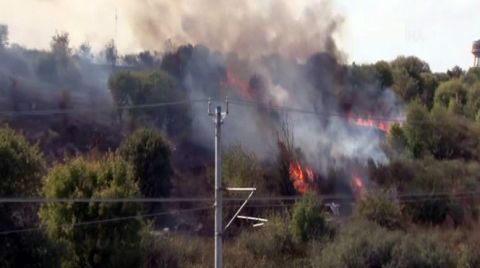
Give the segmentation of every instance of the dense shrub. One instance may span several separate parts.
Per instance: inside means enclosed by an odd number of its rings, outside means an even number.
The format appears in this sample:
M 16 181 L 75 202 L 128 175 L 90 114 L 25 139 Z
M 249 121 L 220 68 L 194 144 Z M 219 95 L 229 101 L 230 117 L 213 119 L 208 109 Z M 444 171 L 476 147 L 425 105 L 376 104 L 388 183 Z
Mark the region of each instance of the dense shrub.
M 359 201 L 356 206 L 356 215 L 376 223 L 383 227 L 391 229 L 399 228 L 403 226 L 401 207 L 398 201 L 391 191 L 382 190 L 378 190 L 367 194 L 364 199 Z
M 41 186 L 41 177 L 44 170 L 45 163 L 36 145 L 30 145 L 22 135 L 9 128 L 1 128 L 0 133 L 0 197 L 37 197 Z M 41 233 L 37 232 L 20 232 L 0 235 L 0 266 L 8 268 L 11 267 L 28 267 L 33 264 L 37 267 L 55 267 L 56 263 L 56 253 L 54 249 Z M 31 226 L 37 224 L 36 212 L 36 208 L 28 204 L 0 203 L 0 231 L 7 231 L 25 228 L 25 226 Z
M 342 229 L 336 239 L 321 252 L 318 257 L 312 258 L 314 267 L 425 267 L 453 267 L 455 262 L 454 258 L 440 239 L 426 235 L 411 236 L 399 231 L 390 231 L 375 224 L 363 221 L 353 221 Z
M 40 218 L 50 237 L 65 249 L 62 258 L 62 267 L 138 267 L 143 263 L 142 232 L 144 224 L 142 219 L 136 218 L 112 222 L 106 222 L 93 225 L 83 225 L 82 222 L 99 221 L 121 217 L 135 217 L 141 210 L 141 205 L 137 203 L 105 203 L 92 202 L 88 203 L 51 203 L 43 205 L 40 212 Z M 138 187 L 133 179 L 133 173 L 129 164 L 120 158 L 112 155 L 98 160 L 87 160 L 83 158 L 78 158 L 54 167 L 47 176 L 43 190 L 45 197 L 50 198 L 112 198 L 139 197 Z
M 293 209 L 292 224 L 293 233 L 297 240 L 305 242 L 311 239 L 317 239 L 323 237 L 330 237 L 333 233 L 334 230 L 328 220 L 327 215 L 324 210 L 324 206 L 319 198 L 313 194 L 307 194 L 306 196 L 296 203 Z
M 133 178 L 138 183 L 142 195 L 149 197 L 165 197 L 169 195 L 171 188 L 171 184 L 170 177 L 172 173 L 172 169 L 170 163 L 170 156 L 171 152 L 168 144 L 165 138 L 158 132 L 152 129 L 139 129 L 125 139 L 118 150 L 120 155 L 133 166 Z

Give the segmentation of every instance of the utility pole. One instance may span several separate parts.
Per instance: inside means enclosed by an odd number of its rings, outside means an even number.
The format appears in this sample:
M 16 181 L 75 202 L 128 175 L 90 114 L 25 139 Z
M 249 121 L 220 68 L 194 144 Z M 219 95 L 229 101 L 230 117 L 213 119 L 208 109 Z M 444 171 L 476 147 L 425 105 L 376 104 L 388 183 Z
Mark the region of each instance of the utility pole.
M 228 113 L 228 98 L 226 101 L 226 112 L 222 113 L 221 106 L 217 106 L 214 113 L 211 112 L 211 102 L 209 99 L 208 108 L 208 113 L 213 119 L 215 126 L 215 201 L 214 205 L 215 213 L 215 251 L 214 255 L 215 261 L 215 268 L 223 268 L 223 244 L 222 246 L 223 238 L 222 234 L 223 232 L 223 228 L 222 224 L 223 218 L 222 214 L 223 204 L 222 200 L 223 194 L 222 175 L 221 158 L 222 158 L 221 154 L 222 150 L 221 145 L 221 126 L 225 117 Z
M 222 157 L 221 134 L 221 126 L 225 118 L 229 112 L 229 102 L 227 96 L 226 101 L 226 111 L 222 113 L 221 106 L 217 106 L 214 113 L 211 110 L 211 100 L 208 101 L 208 114 L 213 120 L 215 127 L 215 200 L 214 204 L 215 214 L 214 232 L 215 246 L 214 256 L 215 260 L 214 268 L 223 268 L 223 234 L 236 218 L 250 220 L 257 222 L 253 227 L 259 227 L 264 225 L 269 220 L 257 217 L 243 216 L 239 215 L 239 214 L 253 195 L 256 190 L 254 187 L 247 188 L 233 187 L 228 187 L 224 188 L 222 182 Z M 223 205 L 223 192 L 224 190 L 236 192 L 251 192 L 248 196 L 241 206 L 240 206 L 226 226 L 223 229 L 223 217 L 222 213 Z

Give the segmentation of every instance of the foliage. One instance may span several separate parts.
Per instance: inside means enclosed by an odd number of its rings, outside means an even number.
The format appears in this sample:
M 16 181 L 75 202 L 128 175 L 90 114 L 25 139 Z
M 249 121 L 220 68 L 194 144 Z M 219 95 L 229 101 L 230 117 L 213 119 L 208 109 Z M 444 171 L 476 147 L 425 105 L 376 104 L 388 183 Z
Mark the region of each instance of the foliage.
M 390 128 L 388 135 L 389 142 L 392 146 L 395 151 L 399 153 L 403 152 L 403 151 L 407 146 L 407 140 L 404 129 L 397 123 L 394 123 Z
M 62 267 L 139 267 L 142 262 L 142 228 L 145 224 L 138 218 L 133 218 L 122 220 L 88 225 L 81 223 L 124 217 L 135 217 L 141 210 L 141 206 L 137 203 L 103 203 L 92 202 L 88 203 L 51 203 L 43 205 L 40 212 L 40 218 L 49 236 L 65 249 L 62 259 Z M 128 163 L 115 155 L 109 155 L 99 160 L 88 160 L 84 158 L 76 158 L 64 164 L 55 166 L 48 174 L 43 189 L 44 197 L 51 198 L 110 198 L 133 197 L 139 196 L 138 186 L 134 182 L 132 169 Z
M 407 120 L 405 126 L 405 132 L 408 144 L 408 146 L 414 157 L 419 157 L 426 151 L 430 150 L 433 143 L 432 139 L 434 132 L 427 108 L 423 105 L 417 101 L 412 101 L 409 105 L 407 112 Z
M 393 196 L 393 191 L 379 190 L 374 192 L 370 192 L 366 195 L 364 199 L 360 200 L 356 205 L 356 214 L 383 227 L 390 229 L 394 229 L 401 228 L 403 224 L 402 221 L 402 208 L 395 196 Z
M 474 84 L 468 89 L 467 96 L 467 101 L 465 107 L 465 114 L 470 118 L 475 120 L 479 118 L 478 116 L 480 111 L 480 82 L 478 82 Z
M 150 72 L 119 72 L 110 77 L 109 82 L 109 87 L 116 105 L 118 106 L 139 105 L 143 105 L 155 103 L 174 102 L 181 102 L 187 99 L 186 93 L 180 90 L 177 86 L 176 80 L 163 71 L 154 71 Z M 188 104 L 180 105 L 157 107 L 152 107 L 148 109 L 130 109 L 128 113 L 135 119 L 147 118 L 166 131 L 169 135 L 174 136 L 178 140 L 190 134 L 190 108 Z
M 265 193 L 279 194 L 280 183 L 277 179 L 267 178 L 262 170 L 261 163 L 253 152 L 246 151 L 241 145 L 234 145 L 227 148 L 224 153 L 222 162 L 223 168 L 223 175 L 225 184 L 234 187 L 256 187 L 257 192 L 267 194 Z
M 37 75 L 43 80 L 52 83 L 59 83 L 63 85 L 70 84 L 70 85 L 78 83 L 81 79 L 80 71 L 79 68 L 72 58 L 72 51 L 69 46 L 70 42 L 69 33 L 61 33 L 53 36 L 50 43 L 51 51 L 40 56 L 36 67 Z
M 23 196 L 37 196 L 40 184 L 41 184 L 41 178 L 45 165 L 44 161 L 41 154 L 38 149 L 37 145 L 31 146 L 24 137 L 13 130 L 9 128 L 2 128 L 0 131 L 0 168 L 2 176 L 0 183 L 0 196 L 4 197 Z
M 333 229 L 329 222 L 321 201 L 313 194 L 308 194 L 296 203 L 293 209 L 292 224 L 292 228 L 296 239 L 303 242 L 313 239 L 318 239 L 324 237 L 330 237 L 333 233 Z
M 8 128 L 2 128 L 0 131 L 0 174 L 2 174 L 0 182 L 0 197 L 37 197 L 41 185 L 41 178 L 45 164 L 37 146 L 29 144 L 23 136 Z M 50 267 L 55 266 L 55 252 L 48 241 L 46 241 L 42 234 L 34 232 L 35 233 L 20 233 L 2 234 L 0 237 L 0 267 Z M 36 223 L 34 214 L 35 209 L 31 205 L 15 204 L 8 204 L 2 203 L 0 206 L 0 230 L 5 231 L 26 228 L 23 226 L 30 226 Z
M 331 243 L 321 252 L 319 257 L 314 258 L 313 266 L 316 267 L 418 267 L 452 267 L 455 262 L 447 247 L 438 238 L 425 235 L 410 236 L 400 231 L 390 231 L 377 225 L 368 222 L 360 221 L 353 221 L 343 228 L 335 240 Z
M 142 195 L 146 197 L 165 197 L 169 196 L 171 185 L 170 177 L 172 173 L 170 162 L 170 149 L 168 144 L 164 137 L 158 132 L 153 129 L 139 129 L 126 138 L 118 149 L 120 156 L 132 165 L 133 169 L 133 178 L 138 184 Z
M 441 83 L 435 93 L 435 104 L 446 108 L 454 104 L 462 106 L 466 103 L 466 91 L 463 85 L 459 79 L 453 79 L 455 80 L 450 80 L 446 82 Z M 462 111 L 455 110 L 452 112 L 458 113 Z
M 426 77 L 425 74 L 431 73 L 430 69 L 427 63 L 413 56 L 408 57 L 400 56 L 390 63 L 392 69 L 393 79 L 393 83 L 392 88 L 403 100 L 408 101 L 414 100 L 418 97 L 422 98 L 425 102 L 424 105 L 429 103 L 428 97 L 431 92 L 432 81 L 429 81 L 432 77 Z M 426 89 L 425 85 L 429 85 Z
M 160 234 L 160 235 L 153 237 L 149 250 L 146 263 L 146 268 L 166 267 L 170 267 L 174 268 L 179 267 L 210 267 L 208 264 L 213 263 L 213 251 L 210 249 L 213 247 L 211 239 L 208 239 L 197 237 L 188 236 L 180 234 Z

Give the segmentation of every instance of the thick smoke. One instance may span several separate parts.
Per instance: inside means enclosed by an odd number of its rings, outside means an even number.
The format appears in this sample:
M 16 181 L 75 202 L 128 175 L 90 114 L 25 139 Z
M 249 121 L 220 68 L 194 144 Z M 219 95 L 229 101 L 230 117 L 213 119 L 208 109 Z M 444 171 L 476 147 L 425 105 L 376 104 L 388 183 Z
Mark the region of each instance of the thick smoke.
M 168 44 L 200 43 L 207 46 L 211 49 L 225 53 L 234 52 L 242 58 L 252 58 L 257 59 L 263 55 L 278 54 L 288 58 L 305 59 L 314 53 L 320 51 L 335 51 L 333 36 L 342 24 L 344 18 L 335 13 L 330 1 L 317 1 L 313 4 L 308 4 L 303 1 L 288 1 L 284 0 L 266 1 L 227 1 L 205 0 L 193 1 L 141 0 L 132 2 L 128 8 L 131 12 L 129 18 L 134 31 L 142 46 L 148 49 L 168 49 Z M 170 40 L 164 48 L 165 40 Z
M 137 43 L 144 49 L 163 52 L 162 68 L 175 77 L 192 100 L 214 98 L 214 106 L 227 95 L 231 98 L 230 113 L 224 124 L 223 135 L 225 145 L 239 143 L 266 159 L 272 159 L 277 153 L 277 137 L 286 124 L 292 135 L 300 158 L 320 172 L 326 173 L 329 167 L 343 166 L 351 160 L 365 162 L 370 159 L 380 163 L 388 161 L 381 147 L 381 142 L 384 134 L 377 130 L 355 126 L 348 119 L 351 114 L 363 116 L 398 116 L 397 101 L 391 91 L 374 81 L 357 85 L 352 76 L 352 67 L 346 64 L 345 55 L 336 45 L 336 36 L 341 35 L 344 18 L 335 12 L 334 6 L 328 0 L 311 3 L 285 0 L 257 1 L 218 1 L 210 0 L 188 1 L 147 0 L 131 1 L 122 0 L 115 3 L 122 17 L 122 21 L 127 21 Z M 29 54 L 21 48 L 10 47 L 4 52 L 0 68 L 1 89 L 11 92 L 19 84 L 8 78 L 22 79 L 43 88 L 53 88 L 60 92 L 68 86 L 71 91 L 79 94 L 96 89 L 106 89 L 109 69 L 77 59 L 64 67 L 58 68 L 59 61 L 50 53 L 39 51 Z M 213 133 L 212 121 L 206 114 L 206 104 L 201 102 L 192 104 L 192 140 L 211 149 Z M 272 105 L 292 108 L 294 109 L 272 109 Z M 180 46 L 184 44 L 201 44 L 193 46 Z
M 187 43 L 199 43 L 206 46 L 185 47 L 174 53 L 187 55 L 188 60 L 180 78 L 192 99 L 204 99 L 211 97 L 221 101 L 227 94 L 232 100 L 229 117 L 225 120 L 223 138 L 226 145 L 240 143 L 266 160 L 276 154 L 278 132 L 286 122 L 294 138 L 295 145 L 306 162 L 325 174 L 330 166 L 341 166 L 352 160 L 364 162 L 371 159 L 380 164 L 388 161 L 380 145 L 384 134 L 377 130 L 357 127 L 348 122 L 348 116 L 352 113 L 364 116 L 393 116 L 398 114 L 398 104 L 393 94 L 378 83 L 374 82 L 357 87 L 351 84 L 351 68 L 346 65 L 343 54 L 336 46 L 334 35 L 341 33 L 342 16 L 336 15 L 330 1 L 323 1 L 314 5 L 304 5 L 296 12 L 287 1 L 269 1 L 264 4 L 254 4 L 250 1 L 241 1 L 235 4 L 206 0 L 194 2 L 144 1 L 132 8 L 132 21 L 140 40 L 145 47 L 160 49 L 165 48 L 159 40 L 170 39 L 170 44 Z M 211 144 L 213 131 L 211 119 L 205 116 L 206 106 L 197 104 L 192 109 L 194 140 L 201 144 Z M 302 111 L 292 112 L 267 108 L 269 104 L 294 108 Z M 235 75 L 235 80 L 246 85 L 228 84 L 229 75 Z

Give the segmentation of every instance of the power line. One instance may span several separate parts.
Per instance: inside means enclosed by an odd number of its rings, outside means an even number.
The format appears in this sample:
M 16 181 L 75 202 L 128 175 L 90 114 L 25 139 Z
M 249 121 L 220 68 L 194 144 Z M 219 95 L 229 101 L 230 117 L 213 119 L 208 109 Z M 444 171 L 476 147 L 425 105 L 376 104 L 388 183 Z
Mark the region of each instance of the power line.
M 90 108 L 55 109 L 23 111 L 0 111 L 0 115 L 7 116 L 42 116 L 81 113 L 118 110 L 124 110 L 145 109 L 180 105 L 190 103 L 207 102 L 209 99 L 198 99 L 194 100 L 184 100 L 172 102 L 166 102 L 138 105 L 114 106 L 110 107 Z M 340 113 L 328 112 L 321 112 L 313 110 L 308 110 L 300 108 L 287 106 L 275 105 L 260 101 L 235 99 L 230 101 L 232 104 L 237 105 L 251 107 L 256 107 L 260 105 L 269 110 L 274 110 L 289 113 L 297 113 L 314 115 L 325 118 L 330 117 L 336 117 L 344 119 L 348 119 L 348 115 Z M 368 119 L 379 121 L 394 123 L 403 123 L 408 120 L 405 118 L 383 117 L 360 114 L 354 114 L 355 118 Z M 415 124 L 430 124 L 434 122 L 428 120 L 411 120 L 408 122 Z M 435 122 L 442 124 L 446 124 L 449 122 Z
M 284 112 L 289 113 L 297 113 L 310 114 L 317 115 L 325 117 L 335 117 L 346 118 L 347 116 L 346 114 L 329 112 L 328 113 L 311 110 L 309 110 L 293 107 L 278 105 L 272 105 L 272 104 L 260 101 L 234 99 L 229 101 L 232 103 L 238 105 L 254 107 L 259 105 L 270 110 L 275 110 Z M 355 114 L 356 117 L 375 120 L 379 121 L 396 122 L 404 122 L 407 120 L 404 118 L 382 117 L 374 116 L 369 115 Z
M 186 100 L 175 101 L 169 102 L 161 102 L 153 103 L 138 105 L 133 105 L 115 106 L 109 107 L 87 108 L 58 109 L 39 110 L 21 111 L 0 111 L 0 115 L 7 116 L 38 116 L 57 115 L 78 113 L 97 112 L 102 111 L 123 110 L 127 110 L 146 109 L 162 107 L 182 105 L 185 104 L 190 103 L 207 102 L 207 99 L 200 99 L 190 100 L 186 99 Z
M 59 226 L 73 227 L 86 226 L 90 225 L 108 223 L 121 221 L 138 219 L 140 218 L 153 217 L 171 214 L 192 212 L 210 209 L 213 207 L 209 206 L 207 207 L 203 207 L 187 209 L 176 210 L 172 211 L 152 213 L 148 214 L 144 214 L 112 218 L 106 219 L 89 221 L 71 224 L 63 224 Z M 20 233 L 36 231 L 42 230 L 45 226 L 37 226 L 35 227 L 20 229 L 0 231 L 0 235 L 7 235 L 16 233 Z
M 0 199 L 0 204 L 3 203 L 184 203 L 207 202 L 213 202 L 215 198 L 207 197 L 177 197 L 155 198 L 139 198 L 135 197 L 119 198 L 53 198 L 31 197 L 4 197 Z M 461 191 L 456 193 L 444 192 L 428 192 L 402 193 L 395 196 L 402 199 L 429 197 L 427 198 L 436 197 L 440 198 L 447 197 L 467 197 L 480 195 L 480 191 Z M 250 198 L 251 202 L 274 201 L 295 201 L 304 197 L 301 195 L 285 195 L 281 196 L 259 196 Z M 350 194 L 318 194 L 322 199 L 331 200 L 350 200 L 355 197 Z M 245 200 L 244 198 L 236 197 L 224 197 L 223 200 L 227 202 L 240 202 Z

